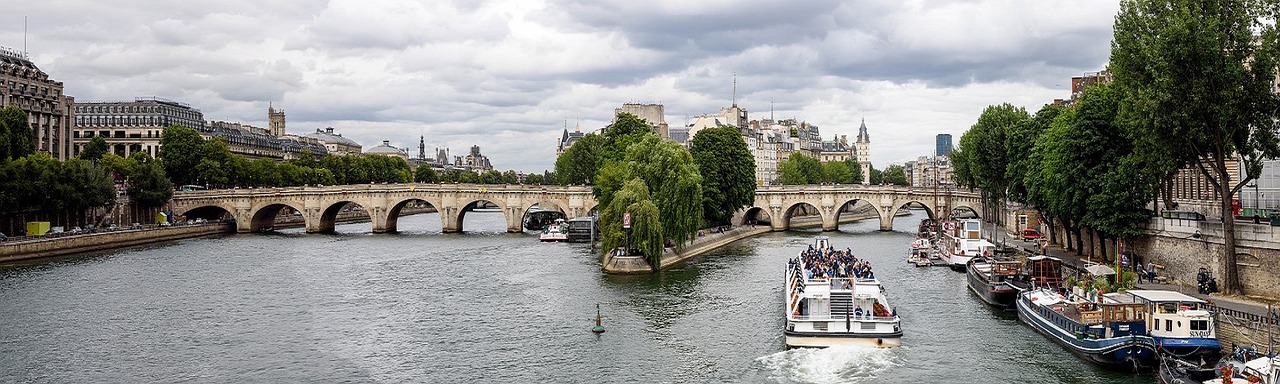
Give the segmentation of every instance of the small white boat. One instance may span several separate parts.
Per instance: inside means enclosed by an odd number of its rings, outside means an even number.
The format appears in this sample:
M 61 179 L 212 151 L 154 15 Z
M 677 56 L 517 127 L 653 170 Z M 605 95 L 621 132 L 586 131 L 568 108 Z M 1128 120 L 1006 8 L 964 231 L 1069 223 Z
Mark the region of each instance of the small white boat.
M 931 240 L 924 238 L 918 238 L 912 243 L 910 252 L 907 258 L 907 262 L 915 265 L 919 267 L 928 266 L 932 266 L 932 262 L 930 259 L 930 254 L 932 247 Z
M 568 241 L 568 227 L 563 219 L 558 219 L 552 224 L 547 226 L 539 237 L 539 240 L 545 242 L 551 242 Z
M 786 324 L 784 330 L 786 348 L 807 347 L 826 347 L 840 345 L 860 345 L 884 348 L 900 346 L 902 336 L 901 321 L 893 307 L 888 303 L 884 290 L 867 263 L 843 250 L 837 250 L 830 247 L 827 236 L 817 236 L 815 245 L 788 262 L 784 295 Z

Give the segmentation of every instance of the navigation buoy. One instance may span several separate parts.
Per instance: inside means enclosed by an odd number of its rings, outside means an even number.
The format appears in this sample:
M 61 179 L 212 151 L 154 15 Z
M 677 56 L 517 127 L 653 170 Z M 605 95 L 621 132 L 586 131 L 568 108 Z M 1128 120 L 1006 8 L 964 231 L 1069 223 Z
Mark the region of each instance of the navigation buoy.
M 597 314 L 595 318 L 595 324 L 591 331 L 598 334 L 605 332 L 604 328 L 601 324 L 601 317 L 599 304 L 597 304 Z

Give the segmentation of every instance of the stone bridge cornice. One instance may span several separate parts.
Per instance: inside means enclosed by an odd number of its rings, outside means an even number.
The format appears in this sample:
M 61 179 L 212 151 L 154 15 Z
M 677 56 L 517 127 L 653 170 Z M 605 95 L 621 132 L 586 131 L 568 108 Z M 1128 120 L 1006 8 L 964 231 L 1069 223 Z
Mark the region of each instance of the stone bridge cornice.
M 772 230 L 781 231 L 789 229 L 789 222 L 799 206 L 812 206 L 821 217 L 824 230 L 837 230 L 840 210 L 845 204 L 862 201 L 875 208 L 880 217 L 880 230 L 891 230 L 894 213 L 900 208 L 913 203 L 925 206 L 931 217 L 939 217 L 938 212 L 947 212 L 955 208 L 969 208 L 981 213 L 982 203 L 979 193 L 964 189 L 875 185 L 794 185 L 757 187 L 755 205 L 743 211 L 743 220 L 754 219 L 753 212 L 766 212 L 771 219 Z

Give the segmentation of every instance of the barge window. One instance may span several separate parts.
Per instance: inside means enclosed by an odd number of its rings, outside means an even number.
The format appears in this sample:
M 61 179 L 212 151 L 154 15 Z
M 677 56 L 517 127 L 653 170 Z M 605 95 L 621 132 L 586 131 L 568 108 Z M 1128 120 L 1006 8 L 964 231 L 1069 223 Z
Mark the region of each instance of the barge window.
M 1208 320 L 1191 320 L 1189 322 L 1190 330 L 1195 331 L 1201 331 L 1208 330 Z
M 1154 330 L 1160 330 L 1160 320 L 1158 319 L 1156 319 L 1153 321 L 1154 325 Z
M 1165 322 L 1165 328 L 1170 331 L 1173 330 L 1172 321 L 1173 320 L 1166 319 Z

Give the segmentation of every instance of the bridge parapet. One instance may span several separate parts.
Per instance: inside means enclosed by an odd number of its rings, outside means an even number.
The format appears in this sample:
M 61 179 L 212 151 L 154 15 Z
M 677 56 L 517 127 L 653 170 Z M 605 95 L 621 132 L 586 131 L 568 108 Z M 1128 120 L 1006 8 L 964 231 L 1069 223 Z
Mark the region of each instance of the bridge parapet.
M 255 231 L 269 226 L 278 212 L 287 207 L 299 212 L 303 217 L 308 232 L 321 232 L 332 231 L 337 212 L 348 203 L 358 203 L 370 216 L 374 232 L 395 231 L 399 211 L 410 201 L 424 201 L 436 208 L 440 214 L 444 233 L 462 231 L 462 220 L 465 213 L 478 207 L 480 202 L 488 202 L 500 208 L 505 216 L 508 232 L 522 232 L 523 214 L 536 204 L 542 209 L 559 210 L 572 217 L 584 215 L 597 205 L 590 187 L 573 186 L 404 183 L 400 184 L 370 184 L 268 188 L 250 188 L 175 192 L 170 206 L 173 212 L 184 215 L 194 210 L 215 207 L 230 214 L 237 221 L 237 230 L 241 232 Z

